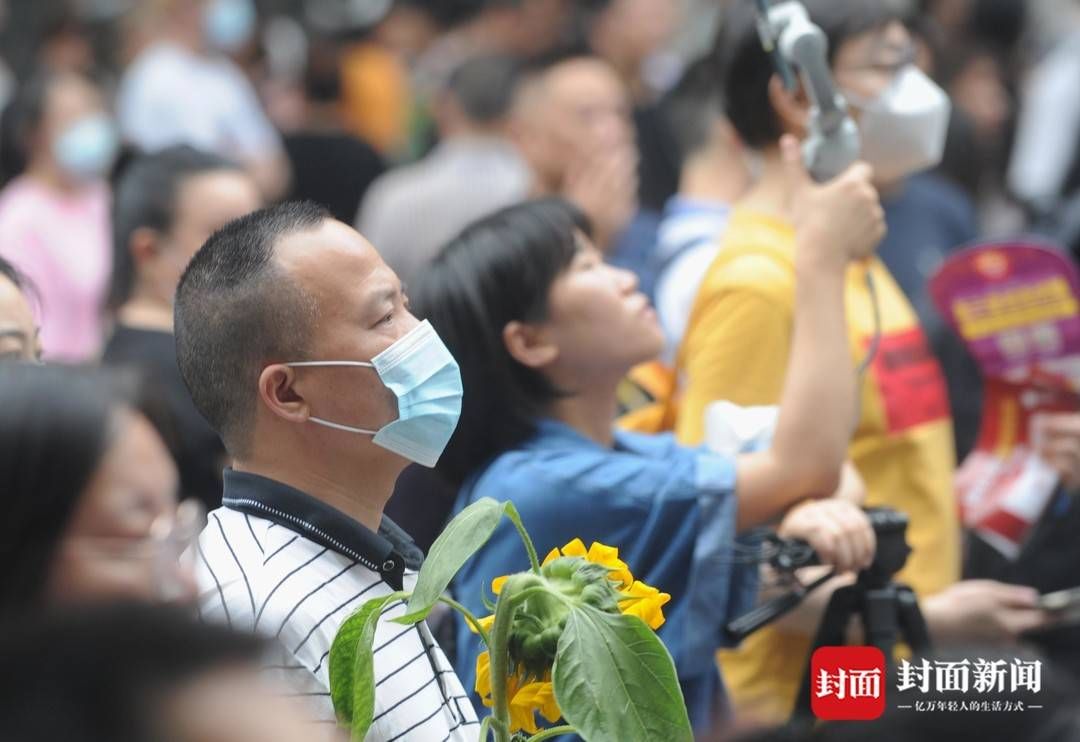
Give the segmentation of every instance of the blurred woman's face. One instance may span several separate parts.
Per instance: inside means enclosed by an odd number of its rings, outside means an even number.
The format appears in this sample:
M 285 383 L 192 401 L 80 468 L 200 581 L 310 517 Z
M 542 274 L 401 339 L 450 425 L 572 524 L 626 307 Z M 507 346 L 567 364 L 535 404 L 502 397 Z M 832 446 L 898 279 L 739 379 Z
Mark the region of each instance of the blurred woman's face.
M 187 178 L 178 189 L 175 220 L 170 231 L 158 236 L 158 248 L 154 258 L 142 268 L 146 280 L 152 283 L 159 297 L 171 305 L 182 273 L 193 256 L 211 235 L 226 224 L 262 207 L 262 200 L 254 180 L 244 172 L 227 170 L 203 172 Z
M 172 526 L 177 514 L 176 497 L 178 474 L 169 454 L 157 433 L 144 416 L 129 410 L 116 412 L 112 441 L 77 505 L 58 549 L 46 593 L 49 600 L 63 602 L 118 598 L 153 600 L 164 598 L 190 600 L 195 596 L 193 574 L 178 563 L 179 549 Z
M 572 384 L 578 379 L 618 379 L 636 364 L 656 358 L 663 348 L 664 337 L 656 315 L 646 295 L 638 290 L 638 281 L 633 273 L 605 263 L 601 254 L 587 238 L 578 234 L 581 247 L 569 266 L 556 280 L 549 293 L 549 317 L 544 326 L 558 350 L 556 364 Z
M 0 274 L 0 360 L 32 361 L 40 359 L 42 350 L 38 329 L 29 304 L 25 296 L 13 282 Z
M 917 49 L 915 41 L 905 26 L 897 20 L 880 29 L 856 35 L 840 44 L 833 66 L 835 79 L 840 88 L 865 100 L 875 100 L 885 92 L 907 66 L 915 62 L 917 58 Z M 851 114 L 858 120 L 860 113 L 855 107 Z
M 335 725 L 311 724 L 301 698 L 288 697 L 288 688 L 280 687 L 257 668 L 240 665 L 233 667 L 223 667 L 205 674 L 170 694 L 159 717 L 170 738 L 179 742 L 317 742 L 347 742 L 349 736 Z
M 115 124 L 107 110 L 100 90 L 88 80 L 76 75 L 68 74 L 60 77 L 52 84 L 46 98 L 44 115 L 40 132 L 36 135 L 35 158 L 47 158 L 68 178 L 78 182 L 96 180 L 105 177 L 115 160 L 119 146 L 119 137 Z
M 100 90 L 84 78 L 77 75 L 63 75 L 52 86 L 47 96 L 43 122 L 46 138 L 51 142 L 56 140 L 74 125 L 88 118 L 107 114 Z

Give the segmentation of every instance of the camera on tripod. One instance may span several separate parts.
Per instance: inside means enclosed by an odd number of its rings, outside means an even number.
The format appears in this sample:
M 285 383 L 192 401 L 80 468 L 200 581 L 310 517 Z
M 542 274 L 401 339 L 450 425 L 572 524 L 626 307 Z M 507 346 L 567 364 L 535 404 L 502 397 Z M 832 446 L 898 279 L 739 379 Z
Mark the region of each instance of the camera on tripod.
M 846 640 L 846 630 L 852 617 L 857 615 L 861 618 L 866 644 L 879 648 L 890 661 L 896 642 L 905 641 L 915 653 L 930 649 L 929 634 L 914 593 L 908 586 L 896 583 L 893 578 L 906 562 L 912 550 L 906 541 L 907 515 L 888 508 L 870 508 L 865 511 L 876 535 L 877 545 L 874 559 L 870 566 L 860 571 L 854 583 L 837 589 L 833 592 L 815 637 L 811 651 L 823 646 L 843 645 Z M 774 537 L 769 540 L 773 549 L 767 560 L 774 569 L 789 577 L 794 586 L 791 591 L 758 607 L 727 624 L 729 636 L 738 641 L 795 608 L 812 591 L 834 577 L 836 572 L 832 571 L 807 585 L 801 585 L 794 577 L 795 569 L 822 564 L 815 553 L 805 542 Z M 794 720 L 801 721 L 811 718 L 810 676 L 807 670 L 794 714 Z
M 869 578 L 888 579 L 903 567 L 911 551 L 906 539 L 908 517 L 904 514 L 889 508 L 877 507 L 864 510 L 876 537 L 876 549 L 873 563 L 863 571 Z M 778 550 L 769 560 L 772 567 L 780 572 L 789 574 L 802 567 L 820 565 L 820 561 L 807 543 L 797 540 L 785 540 L 777 537 L 772 540 Z

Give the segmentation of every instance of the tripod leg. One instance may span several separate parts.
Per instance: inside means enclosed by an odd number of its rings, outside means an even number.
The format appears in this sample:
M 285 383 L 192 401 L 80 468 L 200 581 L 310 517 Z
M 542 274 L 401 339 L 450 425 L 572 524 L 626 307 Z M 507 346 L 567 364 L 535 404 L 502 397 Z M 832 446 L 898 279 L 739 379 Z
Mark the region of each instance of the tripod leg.
M 859 596 L 855 586 L 851 585 L 839 588 L 835 590 L 828 603 L 806 661 L 806 669 L 791 721 L 794 725 L 802 725 L 812 723 L 813 719 L 811 704 L 811 695 L 813 691 L 813 679 L 810 672 L 810 661 L 814 650 L 824 646 L 839 646 L 845 644 L 845 633 L 851 618 L 859 607 Z
M 931 649 L 931 642 L 927 625 L 919 607 L 917 598 L 911 588 L 905 585 L 897 585 L 897 598 L 901 635 L 915 653 L 923 653 Z
M 881 650 L 888 663 L 892 661 L 893 650 L 899 630 L 899 618 L 898 597 L 893 586 L 889 585 L 882 588 L 866 590 L 863 617 L 866 643 Z

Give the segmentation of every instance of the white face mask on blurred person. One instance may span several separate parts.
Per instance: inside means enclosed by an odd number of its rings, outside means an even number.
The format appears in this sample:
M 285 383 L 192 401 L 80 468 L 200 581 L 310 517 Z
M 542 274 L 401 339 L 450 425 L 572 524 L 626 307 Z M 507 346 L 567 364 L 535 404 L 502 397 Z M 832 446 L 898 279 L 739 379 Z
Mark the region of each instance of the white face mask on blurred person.
M 209 0 L 203 9 L 203 22 L 206 41 L 213 47 L 221 51 L 230 52 L 240 49 L 251 37 L 254 32 L 257 20 L 257 12 L 252 0 Z
M 119 136 L 112 120 L 106 114 L 97 114 L 80 119 L 63 131 L 53 144 L 53 156 L 60 167 L 71 176 L 81 180 L 91 180 L 104 177 L 112 166 L 119 149 Z
M 859 126 L 862 142 L 861 158 L 874 168 L 875 180 L 890 183 L 939 164 L 943 156 L 951 109 L 951 105 L 947 94 L 918 68 L 912 64 L 903 68 L 884 92 L 874 100 L 867 100 L 845 91 L 845 96 L 852 105 L 861 111 Z

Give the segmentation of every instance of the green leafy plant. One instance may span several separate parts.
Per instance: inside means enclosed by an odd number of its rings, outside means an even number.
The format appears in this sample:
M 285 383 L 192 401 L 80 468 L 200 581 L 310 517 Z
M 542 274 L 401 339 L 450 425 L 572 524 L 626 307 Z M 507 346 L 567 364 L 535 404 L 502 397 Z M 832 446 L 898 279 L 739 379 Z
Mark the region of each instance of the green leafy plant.
M 662 607 L 671 597 L 635 579 L 615 548 L 594 542 L 588 549 L 578 539 L 548 553 L 542 563 L 512 503 L 485 498 L 462 510 L 435 542 L 411 593 L 399 592 L 368 601 L 342 624 L 331 648 L 329 669 L 332 700 L 340 720 L 350 728 L 354 741 L 365 738 L 374 715 L 375 687 L 372 646 L 377 624 L 387 605 L 407 599 L 406 615 L 392 620 L 405 626 L 424 620 L 439 601 L 461 613 L 472 630 L 480 635 L 487 649 L 478 656 L 476 690 L 493 711 L 481 725 L 480 742 L 493 735 L 497 742 L 510 742 L 513 733 L 535 742 L 560 734 L 576 733 L 587 740 L 691 742 L 693 736 L 673 661 L 654 631 L 664 622 Z M 492 615 L 479 618 L 444 593 L 463 564 L 487 542 L 504 516 L 516 526 L 530 560 L 531 570 L 494 579 L 491 588 L 497 596 Z M 541 730 L 535 717 L 538 713 L 553 724 L 562 720 L 561 725 Z

